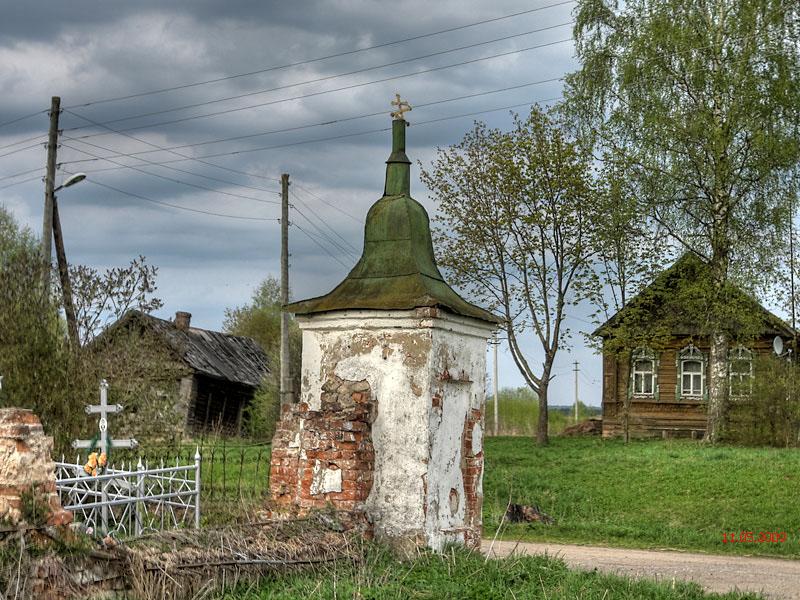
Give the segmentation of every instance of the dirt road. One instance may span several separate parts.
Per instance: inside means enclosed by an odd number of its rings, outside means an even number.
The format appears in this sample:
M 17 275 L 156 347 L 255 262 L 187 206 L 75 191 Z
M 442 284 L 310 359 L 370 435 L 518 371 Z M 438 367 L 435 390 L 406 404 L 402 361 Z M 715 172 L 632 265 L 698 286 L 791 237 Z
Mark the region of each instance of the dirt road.
M 546 554 L 561 557 L 569 566 L 589 570 L 593 569 L 630 576 L 670 581 L 674 579 L 694 581 L 708 591 L 725 592 L 735 590 L 761 592 L 769 599 L 800 600 L 800 561 L 794 560 L 696 554 L 671 551 L 655 551 L 543 543 L 505 542 L 496 541 L 491 554 L 501 557 L 506 556 L 512 552 L 531 554 Z M 488 551 L 492 541 L 484 540 L 483 551 Z

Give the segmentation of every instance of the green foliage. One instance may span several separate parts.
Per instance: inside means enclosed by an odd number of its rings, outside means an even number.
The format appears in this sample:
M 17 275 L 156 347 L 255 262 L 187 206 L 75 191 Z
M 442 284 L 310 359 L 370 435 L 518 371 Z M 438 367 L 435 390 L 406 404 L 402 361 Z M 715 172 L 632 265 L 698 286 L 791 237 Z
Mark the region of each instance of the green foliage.
M 535 435 L 538 420 L 539 410 L 536 396 L 527 386 L 517 388 L 504 388 L 498 391 L 499 427 L 499 435 L 506 436 L 531 436 Z M 558 435 L 568 426 L 574 424 L 573 410 L 567 412 L 556 410 L 550 405 L 548 412 L 548 429 L 551 434 Z M 494 430 L 494 401 L 492 397 L 487 397 L 485 413 L 485 431 L 490 435 Z M 599 414 L 598 408 L 588 407 L 579 401 L 579 421 Z
M 597 200 L 591 176 L 590 157 L 553 116 L 534 106 L 526 117 L 515 116 L 514 129 L 505 133 L 478 122 L 459 144 L 439 150 L 430 170 L 422 170 L 421 177 L 437 202 L 438 212 L 433 233 L 438 262 L 447 269 L 452 280 L 479 304 L 497 312 L 504 320 L 505 332 L 514 360 L 524 379 L 540 400 L 540 418 L 536 440 L 547 442 L 547 390 L 553 362 L 560 347 L 567 343 L 570 333 L 563 320 L 575 304 L 592 295 L 596 278 L 589 262 L 594 252 L 592 228 L 600 223 Z M 529 363 L 530 352 L 518 337 L 527 334 L 537 339 L 544 357 L 541 372 Z
M 505 524 L 502 538 L 649 548 L 676 548 L 722 554 L 752 554 L 800 557 L 800 513 L 796 510 L 797 480 L 800 469 L 800 456 L 795 449 L 718 447 L 691 441 L 633 441 L 626 445 L 622 441 L 593 438 L 555 438 L 548 447 L 538 447 L 521 438 L 489 438 L 485 439 L 484 528 L 494 533 L 508 502 L 538 505 L 542 511 L 556 519 L 556 525 L 528 524 Z M 787 532 L 786 543 L 739 544 L 723 543 L 722 532 Z
M 752 391 L 749 397 L 735 400 L 730 407 L 731 416 L 726 435 L 730 441 L 752 445 L 767 445 L 793 447 L 800 445 L 800 391 L 797 386 L 800 381 L 800 365 L 795 361 L 789 361 L 769 355 L 760 357 L 755 361 Z
M 139 255 L 127 267 L 113 267 L 102 273 L 91 267 L 80 265 L 70 265 L 69 270 L 74 299 L 73 300 L 81 345 L 85 345 L 96 337 L 109 324 L 119 319 L 130 309 L 135 309 L 145 313 L 150 313 L 162 307 L 164 303 L 153 295 L 157 288 L 156 283 L 157 267 L 148 265 L 144 256 Z
M 256 586 L 250 585 L 223 596 L 229 599 L 248 600 L 269 599 L 274 600 L 354 598 L 366 600 L 385 600 L 403 598 L 435 600 L 486 600 L 516 598 L 536 599 L 591 600 L 621 599 L 634 600 L 696 600 L 716 598 L 757 600 L 758 596 L 751 594 L 705 594 L 697 584 L 691 583 L 638 580 L 592 571 L 570 570 L 561 559 L 544 556 L 521 556 L 500 560 L 487 560 L 480 553 L 454 548 L 441 554 L 422 552 L 411 560 L 401 560 L 382 547 L 368 547 L 363 560 L 353 564 L 338 562 L 310 571 L 282 573 L 269 576 Z
M 19 228 L 10 213 L 0 206 L 0 373 L 3 377 L 0 406 L 19 406 L 33 409 L 40 417 L 47 432 L 60 440 L 71 439 L 79 424 L 82 413 L 82 394 L 86 382 L 81 370 L 80 360 L 71 352 L 66 339 L 64 326 L 58 315 L 58 305 L 54 295 L 43 287 L 43 279 L 48 270 L 42 260 L 38 242 L 29 230 Z
M 640 202 L 639 212 L 662 227 L 674 243 L 700 257 L 708 264 L 706 296 L 711 334 L 708 439 L 716 442 L 724 428 L 726 328 L 731 312 L 724 290 L 731 277 L 747 289 L 767 289 L 777 279 L 785 249 L 792 202 L 796 199 L 800 150 L 797 128 L 800 117 L 800 4 L 786 0 L 639 0 L 621 3 L 598 0 L 580 0 L 576 12 L 575 39 L 581 69 L 567 77 L 565 112 L 573 118 L 579 130 L 592 134 L 596 151 L 621 169 Z
M 109 403 L 124 405 L 123 413 L 113 415 L 109 420 L 109 432 L 112 437 L 133 437 L 146 444 L 174 442 L 178 440 L 186 422 L 188 407 L 180 404 L 179 387 L 181 377 L 187 374 L 187 369 L 165 346 L 162 339 L 154 335 L 147 329 L 132 326 L 113 330 L 97 338 L 83 352 L 84 370 L 94 384 L 89 395 L 92 404 L 99 400 L 98 381 L 107 379 Z M 82 437 L 90 437 L 96 432 L 97 422 L 95 417 L 84 417 L 81 432 Z
M 22 518 L 29 526 L 38 527 L 45 525 L 51 509 L 47 500 L 48 493 L 43 485 L 36 485 L 24 490 L 20 493 L 21 509 Z
M 66 450 L 71 440 L 81 435 L 90 436 L 96 431 L 96 419 L 88 419 L 83 410 L 84 404 L 97 402 L 99 381 L 106 377 L 111 385 L 110 398 L 126 406 L 128 413 L 111 423 L 121 435 L 129 435 L 145 429 L 149 432 L 159 427 L 174 427 L 174 420 L 166 419 L 165 402 L 153 402 L 159 399 L 157 391 L 165 386 L 171 374 L 165 371 L 163 360 L 146 341 L 133 338 L 115 346 L 102 343 L 92 348 L 77 350 L 69 347 L 64 324 L 59 315 L 60 294 L 43 290 L 43 279 L 47 268 L 41 259 L 39 244 L 30 231 L 19 228 L 10 214 L 0 206 L 0 373 L 3 377 L 0 406 L 19 406 L 32 409 L 40 418 L 47 433 L 54 437 L 56 452 Z M 129 285 L 128 269 L 111 270 L 112 276 L 96 278 L 93 285 L 74 287 L 80 316 L 95 327 L 102 311 L 108 311 L 94 302 L 99 297 L 114 298 L 115 305 L 129 295 L 123 291 L 130 288 L 137 302 L 154 302 L 148 296 L 155 288 L 152 279 L 148 279 L 144 288 Z M 135 263 L 144 273 L 155 274 L 139 258 Z M 122 431 L 126 420 L 137 427 L 136 431 Z M 91 290 L 94 296 L 84 298 L 82 294 Z
M 258 390 L 252 403 L 246 409 L 244 426 L 248 435 L 261 439 L 271 439 L 280 406 L 280 322 L 281 316 L 280 283 L 276 278 L 269 276 L 256 289 L 249 304 L 231 309 L 226 309 L 223 327 L 225 331 L 238 335 L 251 337 L 261 345 L 269 359 L 270 372 Z M 289 325 L 290 368 L 293 380 L 293 388 L 296 394 L 300 391 L 300 377 L 302 336 L 295 320 L 291 317 Z

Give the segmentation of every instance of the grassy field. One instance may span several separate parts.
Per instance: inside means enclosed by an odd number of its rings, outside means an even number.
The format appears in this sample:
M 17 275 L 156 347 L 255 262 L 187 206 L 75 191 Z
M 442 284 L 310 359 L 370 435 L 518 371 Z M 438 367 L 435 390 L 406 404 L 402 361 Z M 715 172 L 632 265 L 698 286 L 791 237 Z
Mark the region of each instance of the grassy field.
M 697 584 L 640 581 L 592 572 L 569 570 L 561 560 L 542 557 L 522 557 L 486 561 L 483 556 L 458 550 L 441 556 L 424 553 L 412 561 L 400 562 L 385 551 L 374 550 L 368 553 L 364 564 L 357 565 L 341 564 L 318 570 L 276 575 L 261 582 L 256 586 L 225 595 L 229 600 L 276 600 L 354 598 L 362 600 L 418 599 L 439 600 L 544 599 L 583 600 L 686 600 L 718 598 L 752 600 L 762 597 L 750 594 L 704 594 Z
M 677 441 L 622 442 L 595 438 L 554 438 L 548 447 L 537 448 L 529 438 L 486 438 L 484 536 L 493 536 L 510 498 L 514 503 L 535 504 L 557 520 L 555 525 L 527 524 L 504 524 L 501 536 L 506 539 L 567 542 L 647 548 L 673 548 L 724 554 L 775 555 L 800 558 L 800 451 L 768 448 L 709 447 L 699 442 Z M 760 532 L 787 532 L 786 543 L 723 543 L 723 532 L 750 532 L 758 539 Z
M 505 388 L 499 391 L 498 413 L 499 435 L 518 436 L 534 436 L 538 420 L 538 400 L 531 390 L 524 388 Z M 565 427 L 575 423 L 571 412 L 567 414 L 551 406 L 548 412 L 548 424 L 550 434 L 554 435 L 563 431 Z M 492 432 L 494 425 L 494 403 L 493 398 L 487 397 L 485 413 L 486 417 L 485 426 L 487 432 Z M 579 420 L 599 415 L 600 409 L 579 403 Z

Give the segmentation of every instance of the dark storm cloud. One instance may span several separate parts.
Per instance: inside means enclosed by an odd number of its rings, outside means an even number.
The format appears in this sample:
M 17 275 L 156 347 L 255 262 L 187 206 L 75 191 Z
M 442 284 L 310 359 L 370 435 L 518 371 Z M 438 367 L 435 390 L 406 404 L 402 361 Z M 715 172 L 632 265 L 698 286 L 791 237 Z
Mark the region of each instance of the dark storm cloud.
M 388 131 L 319 141 L 389 127 L 389 101 L 398 90 L 417 107 L 410 115 L 409 154 L 414 162 L 413 193 L 433 214 L 435 210 L 418 178 L 418 160 L 428 163 L 437 148 L 457 142 L 477 118 L 497 127 L 509 127 L 508 109 L 427 124 L 431 120 L 559 96 L 561 83 L 555 82 L 424 107 L 427 103 L 560 76 L 574 67 L 571 42 L 379 83 L 368 83 L 570 37 L 568 26 L 391 66 L 381 65 L 570 21 L 571 4 L 397 45 L 167 92 L 104 103 L 94 101 L 230 76 L 349 51 L 542 6 L 556 0 L 482 2 L 446 1 L 379 2 L 371 0 L 285 2 L 196 0 L 160 1 L 40 0 L 17 5 L 0 19 L 0 124 L 38 110 L 37 116 L 0 128 L 0 147 L 34 135 L 38 139 L 0 150 L 1 154 L 44 140 L 50 95 L 63 97 L 60 181 L 68 172 L 87 171 L 90 181 L 58 194 L 68 254 L 72 261 L 101 268 L 124 264 L 141 253 L 160 268 L 159 284 L 166 317 L 176 310 L 190 310 L 199 326 L 220 327 L 225 308 L 245 303 L 260 280 L 279 271 L 279 206 L 235 196 L 277 201 L 279 173 L 291 173 L 293 202 L 314 224 L 293 209 L 291 240 L 293 297 L 298 298 L 326 292 L 344 276 L 360 254 L 365 212 L 381 196 L 390 141 Z M 3 180 L 4 176 L 44 166 L 44 147 L 38 146 L 0 159 L 0 202 L 37 233 L 41 227 L 42 184 L 38 180 L 2 189 L 39 173 Z M 170 146 L 266 132 L 256 137 L 104 161 L 87 159 L 154 149 L 146 143 Z M 273 220 L 237 220 L 183 211 L 122 194 L 91 183 L 105 184 L 149 199 L 196 210 Z M 107 124 L 122 135 L 91 126 L 84 118 L 102 122 L 154 112 L 162 113 Z M 510 364 L 504 366 L 509 385 L 519 380 Z M 203 163 L 182 159 L 175 152 L 192 157 L 214 156 Z M 160 124 L 215 112 L 224 114 Z M 356 86 L 333 93 L 313 94 L 347 86 Z M 376 111 L 382 115 L 352 119 Z M 176 110 L 191 103 L 205 105 Z M 138 170 L 118 168 L 136 164 Z M 319 124 L 290 131 L 278 130 Z

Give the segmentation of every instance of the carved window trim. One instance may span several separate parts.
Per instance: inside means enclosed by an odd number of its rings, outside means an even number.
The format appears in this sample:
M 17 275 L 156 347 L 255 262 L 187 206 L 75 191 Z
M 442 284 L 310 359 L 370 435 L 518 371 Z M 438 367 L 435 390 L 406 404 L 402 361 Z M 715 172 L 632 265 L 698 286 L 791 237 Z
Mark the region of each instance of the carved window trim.
M 690 343 L 679 351 L 676 363 L 677 370 L 676 397 L 679 400 L 707 400 L 707 390 L 706 371 L 707 361 L 705 355 L 697 347 Z M 694 370 L 690 371 L 686 370 L 686 366 L 692 363 L 699 363 L 699 371 Z M 685 376 L 689 377 L 690 384 L 688 393 L 684 390 Z M 695 384 L 699 375 L 699 389 L 695 389 Z
M 754 377 L 753 352 L 742 345 L 738 345 L 728 351 L 728 375 L 729 395 L 732 400 L 739 400 L 749 398 L 752 394 Z M 735 370 L 734 367 L 737 363 L 740 365 L 746 363 L 748 368 L 740 370 Z M 738 378 L 738 391 L 733 385 Z M 741 390 L 746 390 L 743 394 Z
M 658 373 L 659 367 L 659 363 L 657 355 L 650 349 L 646 347 L 639 347 L 631 354 L 630 375 L 630 393 L 632 397 L 639 398 L 643 398 L 658 399 L 659 393 Z M 650 368 L 637 368 L 637 363 L 650 361 Z M 650 392 L 646 391 L 648 377 L 650 380 Z M 637 374 L 642 376 L 637 378 Z

